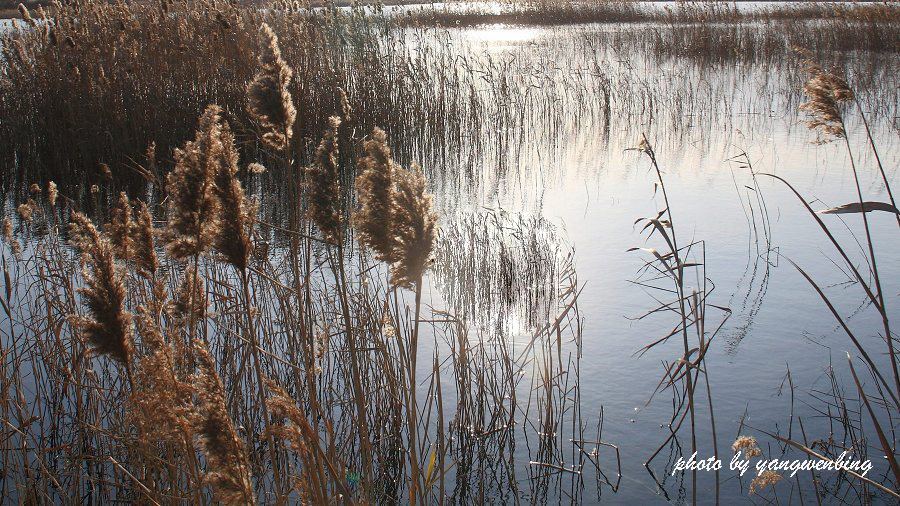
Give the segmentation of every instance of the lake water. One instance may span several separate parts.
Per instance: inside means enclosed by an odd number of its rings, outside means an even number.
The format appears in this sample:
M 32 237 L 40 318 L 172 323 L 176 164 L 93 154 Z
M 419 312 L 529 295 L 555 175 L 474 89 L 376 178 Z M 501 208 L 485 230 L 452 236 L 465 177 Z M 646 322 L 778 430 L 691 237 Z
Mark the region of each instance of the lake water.
M 548 224 L 574 252 L 575 266 L 583 290 L 578 301 L 583 327 L 580 400 L 586 421 L 604 410 L 604 440 L 621 446 L 623 483 L 615 496 L 606 488 L 602 497 L 616 503 L 685 501 L 683 483 L 671 475 L 661 489 L 642 465 L 669 434 L 665 424 L 673 411 L 668 393 L 645 405 L 663 374 L 662 362 L 679 358 L 681 342 L 667 343 L 637 358 L 636 351 L 670 331 L 677 321 L 673 314 L 642 320 L 633 319 L 658 306 L 650 294 L 634 283 L 644 257 L 627 249 L 646 245 L 635 220 L 654 215 L 662 207 L 649 160 L 634 150 L 644 132 L 657 153 L 681 240 L 705 240 L 706 274 L 716 285 L 709 301 L 733 312 L 713 342 L 707 359 L 721 458 L 727 461 L 742 419 L 754 427 L 787 433 L 791 418 L 791 398 L 784 379 L 789 369 L 796 389 L 793 415 L 802 418 L 809 439 L 828 438 L 828 421 L 817 415 L 822 405 L 811 392 L 830 389 L 824 372 L 833 360 L 840 380 L 849 381 L 844 351 L 856 351 L 814 291 L 786 258 L 810 271 L 870 346 L 879 350 L 877 312 L 864 304 L 864 293 L 830 262 L 840 259 L 797 199 L 783 184 L 761 176 L 756 185 L 741 154 L 745 152 L 756 172 L 770 172 L 787 179 L 819 210 L 856 200 L 847 151 L 842 141 L 818 146 L 797 110 L 802 76 L 787 63 L 775 65 L 739 63 L 706 67 L 688 59 L 660 58 L 608 45 L 618 27 L 534 28 L 494 26 L 457 30 L 437 36 L 441 50 L 481 57 L 511 89 L 505 107 L 488 116 L 476 151 L 463 146 L 455 153 L 423 163 L 431 171 L 444 227 L 490 208 Z M 862 94 L 867 114 L 875 117 L 878 151 L 893 182 L 900 152 L 896 120 L 896 75 L 881 74 L 885 79 Z M 896 222 L 888 212 L 871 216 L 890 315 L 900 315 L 896 300 L 898 272 Z M 857 114 L 848 114 L 850 141 L 867 200 L 888 199 Z M 724 470 L 721 497 L 727 504 L 747 498 L 747 478 L 742 485 Z M 772 241 L 767 252 L 756 191 L 765 195 Z M 701 473 L 698 496 L 702 504 L 714 502 L 712 474 Z M 700 455 L 712 455 L 708 423 L 699 423 Z M 843 241 L 853 239 L 836 215 L 824 217 Z M 505 322 L 513 335 L 529 335 L 521 317 Z M 447 306 L 443 291 L 434 286 L 428 294 L 434 307 Z M 878 57 L 878 72 L 897 67 L 895 54 Z M 844 215 L 847 225 L 863 240 L 859 215 Z M 650 466 L 662 481 L 667 451 Z M 599 494 L 588 479 L 582 499 L 591 503 Z M 600 460 L 607 473 L 616 467 L 610 453 Z M 608 81 L 610 107 L 597 84 Z M 494 85 L 484 84 L 481 91 L 496 98 Z M 689 439 L 681 435 L 682 453 L 689 455 Z M 710 312 L 709 328 L 721 319 Z M 650 30 L 654 27 L 629 27 L 621 30 Z M 851 257 L 862 258 L 855 245 Z

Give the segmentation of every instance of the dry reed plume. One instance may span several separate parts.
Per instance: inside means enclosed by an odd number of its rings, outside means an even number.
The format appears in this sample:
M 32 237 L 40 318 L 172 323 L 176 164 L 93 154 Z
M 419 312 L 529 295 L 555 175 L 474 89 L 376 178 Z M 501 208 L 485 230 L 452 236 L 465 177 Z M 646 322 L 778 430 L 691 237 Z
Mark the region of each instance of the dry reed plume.
M 121 260 L 130 260 L 133 248 L 132 244 L 135 225 L 133 218 L 133 210 L 130 202 L 125 192 L 121 192 L 118 200 L 111 212 L 111 221 L 104 228 L 113 246 L 116 257 Z
M 395 251 L 395 238 L 392 228 L 393 199 L 395 164 L 391 157 L 391 150 L 387 143 L 387 136 L 383 130 L 376 128 L 373 132 L 371 138 L 364 143 L 365 156 L 359 160 L 359 175 L 356 180 L 356 187 L 359 203 L 359 207 L 354 216 L 354 224 L 360 236 L 360 240 L 373 250 L 377 259 L 389 263 L 393 263 Z
M 773 471 L 763 471 L 762 473 L 751 481 L 749 492 L 750 495 L 756 494 L 770 487 L 773 487 L 782 480 L 782 475 Z
M 216 232 L 213 242 L 216 250 L 225 258 L 227 262 L 242 271 L 247 267 L 252 251 L 251 233 L 256 210 L 255 204 L 247 201 L 243 188 L 237 177 L 238 167 L 238 155 L 228 123 L 223 121 L 220 126 L 220 139 L 221 151 L 218 156 L 215 179 L 215 191 L 218 202 L 218 212 Z
M 228 414 L 223 384 L 216 371 L 215 363 L 204 345 L 198 341 L 194 342 L 194 351 L 198 360 L 199 371 L 195 380 L 199 399 L 199 418 L 196 430 L 198 434 L 207 459 L 208 469 L 205 480 L 211 484 L 219 501 L 227 505 L 255 504 L 255 497 L 250 479 L 249 466 L 243 445 Z
M 220 171 L 223 160 L 228 156 L 223 141 L 223 132 L 218 105 L 209 105 L 200 118 L 200 124 L 194 140 L 185 143 L 184 148 L 175 151 L 175 166 L 167 180 L 167 191 L 169 196 L 168 247 L 170 254 L 176 258 L 184 258 L 196 256 L 205 251 L 212 245 L 219 230 L 218 216 L 219 204 L 215 191 L 215 179 Z
M 166 307 L 167 314 L 176 321 L 183 325 L 187 322 L 192 321 L 200 321 L 205 315 L 207 310 L 205 292 L 205 285 L 203 280 L 194 269 L 186 269 L 182 280 L 171 300 Z
M 819 65 L 807 59 L 804 63 L 807 71 L 812 76 L 802 87 L 809 100 L 800 106 L 800 110 L 806 112 L 810 117 L 806 125 L 812 130 L 819 131 L 825 135 L 823 140 L 846 136 L 840 109 L 841 105 L 852 100 L 854 96 L 845 79 L 833 72 L 826 71 Z
M 136 321 L 147 354 L 140 359 L 135 374 L 136 390 L 132 397 L 134 414 L 130 418 L 142 435 L 157 440 L 181 443 L 190 440 L 198 423 L 198 414 L 194 405 L 195 390 L 192 383 L 178 373 L 175 367 L 175 351 L 171 345 L 166 343 L 153 315 L 143 307 Z
M 0 433 L 12 450 L 1 453 L 0 500 L 67 503 L 96 497 L 98 501 L 206 502 L 208 484 L 216 501 L 228 504 L 298 500 L 313 503 L 398 503 L 476 502 L 522 495 L 547 502 L 549 489 L 578 494 L 594 468 L 602 474 L 597 448 L 615 446 L 583 435 L 578 368 L 582 350 L 573 256 L 550 274 L 547 309 L 527 325 L 536 329 L 524 349 L 422 299 L 423 279 L 436 243 L 438 217 L 422 171 L 394 163 L 385 132 L 377 128 L 363 144 L 355 185 L 359 206 L 352 218 L 361 242 L 390 267 L 390 283 L 362 251 L 345 247 L 344 215 L 354 196 L 340 187 L 356 149 L 354 131 L 382 124 L 396 134 L 397 159 L 405 159 L 402 127 L 424 118 L 448 132 L 470 128 L 454 105 L 470 91 L 448 73 L 396 79 L 422 59 L 384 50 L 370 32 L 360 10 L 303 11 L 296 5 L 277 5 L 273 15 L 229 4 L 165 2 L 159 5 L 82 3 L 55 6 L 38 41 L 20 31 L 4 49 L 0 94 L 28 100 L 0 100 L 0 137 L 23 124 L 20 142 L 35 130 L 28 122 L 53 115 L 53 102 L 88 103 L 20 152 L 23 156 L 77 165 L 50 148 L 77 130 L 84 138 L 103 139 L 120 118 L 130 118 L 128 140 L 81 153 L 105 175 L 88 196 L 100 209 L 127 166 L 155 184 L 170 167 L 167 154 L 188 137 L 198 110 L 214 99 L 225 107 L 206 106 L 195 134 L 176 154 L 166 187 L 168 247 L 156 252 L 153 203 L 133 202 L 122 192 L 103 234 L 83 214 L 73 214 L 72 241 L 83 253 L 85 287 L 77 298 L 75 268 L 49 222 L 78 206 L 66 187 L 60 208 L 46 214 L 40 194 L 54 207 L 60 192 L 52 183 L 21 205 L 19 229 L 36 261 L 13 261 L 13 275 L 7 273 L 0 337 L 13 360 L 1 360 L 0 420 L 16 430 Z M 659 389 L 675 391 L 670 441 L 689 422 L 695 448 L 695 397 L 707 400 L 714 445 L 716 429 L 705 354 L 717 331 L 705 326 L 708 290 L 698 242 L 677 247 L 669 203 L 644 229 L 673 243 L 644 267 L 656 268 L 678 300 L 663 307 L 678 312 L 684 349 L 668 367 Z M 300 211 L 289 229 L 260 220 L 238 177 L 239 159 L 262 158 L 247 165 L 249 174 L 309 164 L 307 194 L 292 201 Z M 84 342 L 127 368 L 130 384 L 78 356 Z M 143 151 L 159 135 L 161 157 L 148 148 L 146 168 L 111 161 L 119 155 Z M 301 143 L 335 110 L 343 113 L 344 128 L 334 115 L 315 152 Z M 840 82 L 821 78 L 812 91 L 839 105 Z M 433 355 L 417 368 L 419 329 L 426 326 Z M 478 222 L 486 232 L 469 239 L 499 238 L 506 221 Z M 251 42 L 262 19 L 258 73 L 253 78 Z M 488 265 L 448 250 L 444 270 L 460 270 L 454 262 Z M 732 448 L 758 456 L 755 438 L 741 436 Z M 89 315 L 70 328 L 59 316 L 75 313 L 83 303 Z M 1 227 L 4 238 L 14 244 L 14 223 L 8 216 Z M 652 147 L 645 139 L 642 147 L 663 180 Z M 490 63 L 484 81 L 495 84 L 500 71 Z M 487 292 L 483 305 L 496 311 L 496 293 Z M 778 482 L 768 477 L 750 487 L 755 492 Z M 541 261 L 539 244 L 522 261 Z M 433 100 L 436 81 L 450 99 Z M 398 287 L 416 290 L 412 306 Z M 352 109 L 344 87 L 361 99 Z M 20 333 L 33 328 L 39 347 Z M 312 222 L 328 242 L 307 233 Z M 22 378 L 35 378 L 36 388 L 22 387 Z M 498 278 L 505 282 L 519 274 L 512 270 Z M 527 491 L 518 466 L 527 468 Z M 525 237 L 521 221 L 512 233 Z M 694 278 L 703 286 L 686 292 Z M 46 420 L 29 421 L 30 410 Z M 346 68 L 363 74 L 347 79 Z M 476 267 L 474 275 L 496 275 Z M 822 117 L 824 105 L 809 108 Z
M 337 243 L 342 240 L 341 228 L 342 220 L 338 135 L 338 131 L 341 123 L 341 118 L 333 115 L 329 120 L 329 127 L 325 132 L 315 154 L 315 164 L 307 169 L 307 175 L 309 187 L 309 217 L 321 230 L 326 240 Z
M 146 203 L 140 202 L 137 212 L 137 220 L 134 227 L 131 240 L 134 246 L 134 260 L 139 273 L 146 278 L 151 279 L 159 267 L 159 259 L 156 252 L 154 239 L 156 234 L 153 224 L 153 218 L 149 208 Z
M 273 150 L 280 151 L 287 149 L 293 134 L 293 127 L 297 113 L 288 87 L 290 83 L 293 73 L 282 57 L 277 36 L 268 24 L 263 23 L 260 29 L 260 46 L 262 50 L 259 55 L 259 70 L 247 87 L 250 114 L 263 129 L 262 141 Z
M 83 273 L 86 287 L 80 289 L 91 316 L 78 318 L 77 323 L 87 340 L 98 353 L 108 355 L 129 370 L 133 351 L 132 334 L 132 318 L 125 305 L 126 289 L 120 268 L 116 265 L 112 246 L 109 240 L 102 235 L 88 218 L 80 213 L 74 213 L 72 217 L 71 232 L 73 245 L 82 253 Z
M 744 458 L 753 458 L 761 455 L 762 453 L 758 446 L 756 439 L 751 436 L 741 436 L 736 439 L 732 445 L 732 449 L 734 453 L 743 452 Z
M 410 289 L 415 285 L 421 283 L 422 276 L 428 266 L 435 241 L 437 216 L 432 209 L 432 196 L 426 192 L 424 175 L 420 168 L 414 166 L 412 170 L 402 170 L 398 172 L 392 204 L 391 232 L 395 239 L 394 263 L 391 270 L 392 283 Z

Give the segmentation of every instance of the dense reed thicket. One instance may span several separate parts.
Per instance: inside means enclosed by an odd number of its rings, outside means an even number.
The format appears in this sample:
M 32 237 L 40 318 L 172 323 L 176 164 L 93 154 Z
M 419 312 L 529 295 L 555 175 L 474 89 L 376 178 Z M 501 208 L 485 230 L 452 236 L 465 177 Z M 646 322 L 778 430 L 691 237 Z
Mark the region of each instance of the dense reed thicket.
M 602 21 L 629 28 L 585 37 L 583 51 L 599 50 L 596 65 L 558 73 L 546 65 L 543 74 L 513 76 L 504 70 L 509 63 L 469 54 L 453 55 L 425 37 L 446 16 L 461 15 L 479 7 L 415 8 L 397 13 L 381 6 L 308 8 L 305 4 L 275 3 L 266 10 L 224 2 L 165 2 L 155 3 L 63 2 L 21 13 L 14 28 L 3 33 L 0 76 L 0 159 L 16 177 L 4 178 L 3 190 L 24 190 L 32 181 L 67 183 L 71 178 L 86 182 L 78 196 L 66 188 L 68 197 L 91 202 L 86 190 L 94 183 L 114 182 L 104 199 L 114 199 L 119 190 L 142 191 L 147 180 L 161 183 L 171 150 L 190 134 L 193 122 L 208 103 L 216 103 L 232 116 L 231 126 L 239 144 L 250 143 L 255 158 L 276 171 L 284 164 L 268 162 L 243 97 L 260 44 L 256 28 L 265 21 L 282 41 L 281 56 L 295 74 L 288 91 L 295 97 L 297 120 L 289 133 L 296 139 L 289 157 L 306 164 L 313 160 L 318 138 L 345 94 L 356 113 L 344 132 L 344 138 L 359 137 L 377 125 L 391 134 L 395 147 L 406 159 L 412 151 L 448 154 L 495 122 L 513 127 L 539 119 L 558 129 L 560 124 L 590 111 L 561 109 L 571 98 L 596 103 L 596 111 L 610 121 L 610 110 L 656 111 L 661 86 L 646 82 L 649 77 L 610 72 L 600 49 L 638 48 L 654 58 L 690 57 L 703 67 L 758 62 L 780 66 L 797 46 L 813 50 L 821 61 L 860 68 L 854 74 L 861 94 L 883 77 L 866 71 L 871 56 L 883 52 L 890 55 L 900 51 L 897 8 L 882 3 L 833 8 L 821 5 L 741 11 L 718 3 L 671 7 L 666 11 L 630 2 L 572 4 L 552 2 L 510 6 L 511 10 L 538 13 L 510 22 L 527 23 L 558 19 L 567 23 Z M 503 22 L 502 14 L 483 12 L 483 22 Z M 669 97 L 688 108 L 699 97 Z M 533 59 L 552 62 L 556 54 L 541 55 L 541 48 Z M 617 16 L 595 14 L 607 10 L 632 14 Z M 579 14 L 561 18 L 552 14 L 558 10 Z M 526 92 L 537 85 L 549 96 Z M 791 80 L 784 89 L 796 90 L 798 82 Z M 437 34 L 439 44 L 456 44 Z M 681 116 L 698 113 L 683 109 Z M 660 84 L 672 78 L 662 74 Z
M 73 177 L 91 184 L 113 179 L 134 192 L 141 177 L 162 180 L 157 168 L 192 130 L 194 121 L 208 103 L 216 103 L 231 115 L 231 125 L 239 144 L 257 144 L 253 121 L 246 106 L 245 87 L 251 77 L 261 43 L 257 28 L 265 21 L 282 39 L 281 57 L 295 72 L 288 91 L 296 98 L 297 120 L 289 134 L 298 140 L 289 156 L 308 162 L 331 113 L 340 109 L 341 89 L 351 97 L 357 112 L 352 126 L 358 135 L 376 125 L 396 133 L 395 143 L 403 140 L 400 125 L 415 124 L 424 130 L 444 132 L 459 124 L 466 91 L 440 75 L 428 75 L 430 54 L 406 49 L 401 34 L 388 31 L 383 18 L 367 8 L 313 10 L 294 4 L 274 5 L 266 11 L 225 2 L 164 2 L 148 3 L 68 2 L 34 12 L 2 35 L 3 60 L 0 81 L 2 145 L 0 156 L 5 166 L 27 169 L 32 179 L 65 181 Z M 138 164 L 148 171 L 135 173 Z
M 2 374 L 2 420 L 15 431 L 4 439 L 16 450 L 3 453 L 2 499 L 22 502 L 131 501 L 162 503 L 218 501 L 227 504 L 306 502 L 435 502 L 452 496 L 462 501 L 485 492 L 471 483 L 493 468 L 499 491 L 516 485 L 513 433 L 526 412 L 525 439 L 535 442 L 529 465 L 536 469 L 563 461 L 600 469 L 595 442 L 583 441 L 576 375 L 580 347 L 576 281 L 570 265 L 551 284 L 558 287 L 548 314 L 523 350 L 479 331 L 452 313 L 423 308 L 423 277 L 431 262 L 439 223 L 421 170 L 394 162 L 385 132 L 375 129 L 357 158 L 360 175 L 344 190 L 341 150 L 354 151 L 345 131 L 357 118 L 342 91 L 335 92 L 338 115 L 331 117 L 308 168 L 298 162 L 302 106 L 292 92 L 297 78 L 272 27 L 263 22 L 257 30 L 260 48 L 241 91 L 244 107 L 235 112 L 211 103 L 203 109 L 190 140 L 182 140 L 166 177 L 163 222 L 154 220 L 153 205 L 119 194 L 102 228 L 78 211 L 73 199 L 59 199 L 56 184 L 33 185 L 15 220 L 5 219 L 2 259 L 5 279 Z M 276 251 L 266 249 L 273 228 L 258 219 L 256 203 L 247 197 L 243 185 L 264 170 L 258 159 L 288 172 L 300 196 L 287 243 Z M 544 493 L 563 477 L 541 478 L 531 484 L 533 494 Z M 148 159 L 134 168 L 154 179 L 160 178 Z M 256 136 L 239 141 L 232 125 L 241 123 Z M 88 15 L 99 17 L 107 6 L 93 6 Z

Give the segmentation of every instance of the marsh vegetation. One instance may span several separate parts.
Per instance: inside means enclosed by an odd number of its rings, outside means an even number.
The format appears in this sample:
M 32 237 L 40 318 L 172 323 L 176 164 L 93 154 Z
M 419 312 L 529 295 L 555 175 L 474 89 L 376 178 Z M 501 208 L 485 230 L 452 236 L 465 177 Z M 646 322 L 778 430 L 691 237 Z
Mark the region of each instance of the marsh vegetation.
M 887 502 L 896 500 L 900 477 L 896 449 L 900 390 L 895 321 L 900 217 L 892 190 L 900 148 L 897 139 L 900 8 L 882 3 L 739 7 L 730 3 L 660 5 L 625 2 L 500 2 L 401 7 L 278 2 L 262 6 L 203 0 L 115 3 L 88 0 L 21 8 L 0 36 L 0 157 L 4 203 L 0 337 L 0 498 L 25 503 L 433 503 L 637 501 L 658 496 L 673 502 Z M 677 459 L 695 453 L 729 459 L 733 448 L 768 458 L 839 459 L 843 451 L 875 463 L 872 472 L 777 474 L 671 473 Z

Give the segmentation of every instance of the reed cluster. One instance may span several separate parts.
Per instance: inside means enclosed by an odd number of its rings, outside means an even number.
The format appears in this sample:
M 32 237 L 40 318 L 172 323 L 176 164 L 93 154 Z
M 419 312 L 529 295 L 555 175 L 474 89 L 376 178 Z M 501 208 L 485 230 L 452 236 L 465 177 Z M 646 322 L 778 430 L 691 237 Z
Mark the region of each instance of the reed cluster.
M 231 126 L 238 141 L 252 143 L 260 162 L 283 176 L 278 157 L 297 161 L 295 169 L 313 164 L 317 139 L 335 111 L 342 109 L 341 93 L 349 94 L 358 113 L 344 137 L 379 126 L 392 132 L 394 146 L 407 156 L 415 147 L 446 156 L 495 119 L 527 125 L 533 107 L 543 108 L 542 120 L 557 123 L 586 112 L 566 110 L 547 82 L 551 80 L 583 102 L 596 103 L 609 122 L 612 105 L 626 111 L 660 107 L 642 78 L 625 87 L 633 78 L 612 74 L 601 57 L 596 66 L 554 76 L 551 65 L 522 86 L 513 86 L 501 64 L 482 54 L 446 54 L 432 44 L 409 43 L 459 32 L 436 30 L 434 26 L 465 26 L 475 23 L 577 23 L 597 20 L 620 27 L 588 42 L 590 47 L 631 48 L 664 62 L 671 57 L 688 57 L 703 65 L 732 65 L 755 61 L 779 66 L 794 46 L 808 47 L 838 63 L 851 62 L 865 70 L 868 64 L 857 59 L 858 52 L 892 55 L 899 51 L 897 9 L 886 4 L 792 6 L 736 11 L 722 3 L 676 6 L 667 11 L 630 2 L 530 2 L 480 14 L 472 21 L 456 17 L 474 15 L 470 7 L 410 9 L 407 15 L 395 15 L 381 7 L 316 8 L 280 2 L 267 9 L 206 1 L 108 4 L 102 2 L 56 3 L 18 15 L 15 28 L 2 34 L 0 73 L 0 161 L 18 168 L 14 178 L 4 178 L 4 190 L 25 186 L 36 180 L 67 184 L 70 174 L 88 183 L 81 192 L 68 191 L 71 198 L 90 200 L 89 185 L 113 181 L 111 196 L 124 189 L 134 195 L 150 182 L 161 183 L 162 175 L 144 160 L 150 145 L 166 157 L 190 135 L 195 119 L 210 102 L 232 113 Z M 545 89 L 546 97 L 521 92 L 535 86 Z M 677 102 L 686 109 L 695 97 L 681 97 Z M 506 20 L 506 12 L 520 13 Z M 882 77 L 872 76 L 874 87 Z
M 52 183 L 27 185 L 17 208 L 2 221 L 4 285 L 0 323 L 1 500 L 24 502 L 124 501 L 246 504 L 276 502 L 421 503 L 470 502 L 511 493 L 539 498 L 579 490 L 588 478 L 617 491 L 599 449 L 619 447 L 587 433 L 580 406 L 581 320 L 573 255 L 546 224 L 489 212 L 442 230 L 425 171 L 395 155 L 410 135 L 402 126 L 423 123 L 446 139 L 521 125 L 538 117 L 558 133 L 552 112 L 527 108 L 545 97 L 603 96 L 608 129 L 613 101 L 652 111 L 653 92 L 635 95 L 607 74 L 599 57 L 540 97 L 515 94 L 547 81 L 548 75 L 508 77 L 508 62 L 487 58 L 467 77 L 477 61 L 405 48 L 397 27 L 474 24 L 485 16 L 427 13 L 396 19 L 359 7 L 344 11 L 281 3 L 268 12 L 215 1 L 163 2 L 147 4 L 55 3 L 51 9 L 19 12 L 23 23 L 3 39 L 0 82 L 0 159 L 35 168 L 43 179 L 73 169 L 83 195 Z M 667 25 L 664 34 L 618 34 L 599 42 L 622 45 L 637 39 L 660 58 L 692 53 L 704 62 L 736 62 L 745 48 L 776 60 L 797 36 L 815 33 L 819 53 L 836 47 L 896 51 L 896 9 L 890 6 L 772 8 L 749 15 L 722 5 L 647 13 L 632 3 L 568 5 L 542 2 L 489 19 L 521 22 L 652 21 Z M 638 222 L 657 248 L 636 248 L 647 255 L 636 281 L 670 298 L 641 316 L 675 315 L 672 331 L 641 348 L 640 353 L 678 342 L 655 392 L 673 394 L 667 435 L 646 466 L 688 433 L 692 452 L 701 446 L 699 424 L 709 424 L 712 448 L 719 453 L 708 352 L 730 311 L 711 302 L 704 241 L 684 242 L 654 147 L 646 136 L 636 150 L 648 158 L 661 190 L 659 212 Z M 816 214 L 804 198 L 799 199 L 838 251 L 870 307 L 881 317 L 883 339 L 861 339 L 811 276 L 796 266 L 826 305 L 860 356 L 848 360 L 860 407 L 856 419 L 841 418 L 849 446 L 863 454 L 870 445 L 853 427 L 865 424 L 877 437 L 891 474 L 879 481 L 855 479 L 889 497 L 900 480 L 892 424 L 900 393 L 896 347 L 867 214 L 898 211 L 881 160 L 877 162 L 890 202 L 865 201 L 854 164 L 857 201 Z M 810 127 L 854 150 L 847 137 L 846 107 L 856 105 L 871 149 L 878 154 L 858 98 L 844 77 L 810 64 L 806 110 Z M 296 212 L 286 225 L 270 222 L 250 194 L 271 171 L 285 179 Z M 860 214 L 868 272 L 853 261 L 820 214 Z M 506 340 L 502 330 L 508 309 L 524 299 L 529 307 L 524 343 Z M 816 458 L 831 459 L 841 446 L 832 439 L 817 445 L 766 432 L 771 438 Z M 424 300 L 431 268 L 451 307 L 433 307 Z M 765 474 L 750 483 L 750 494 L 777 494 L 781 475 Z M 841 43 L 822 35 L 831 28 L 846 36 L 869 23 L 876 29 Z M 743 436 L 731 448 L 761 456 L 756 438 Z M 747 24 L 739 26 L 687 27 L 711 20 Z M 690 97 L 668 97 L 677 107 L 706 92 L 698 87 Z M 862 364 L 874 381 L 861 382 L 853 364 Z M 586 38 L 581 49 L 593 51 L 596 41 Z M 793 26 L 799 35 L 772 35 Z M 847 404 L 836 388 L 834 404 Z
M 4 219 L 2 256 L 7 282 L 2 329 L 4 397 L 0 418 L 18 430 L 3 436 L 19 450 L 3 453 L 2 500 L 68 501 L 87 496 L 108 500 L 242 504 L 295 501 L 368 503 L 407 500 L 420 503 L 477 498 L 468 473 L 453 470 L 498 466 L 511 481 L 514 474 L 513 444 L 519 413 L 532 412 L 524 434 L 540 451 L 518 465 L 537 470 L 564 459 L 574 466 L 601 466 L 587 441 L 579 449 L 566 442 L 569 435 L 581 441 L 581 412 L 572 394 L 580 352 L 576 280 L 571 267 L 533 338 L 528 350 L 515 353 L 460 316 L 427 306 L 422 296 L 440 230 L 424 171 L 394 162 L 385 132 L 377 128 L 360 147 L 340 130 L 349 120 L 351 95 L 345 94 L 322 137 L 309 168 L 291 155 L 297 143 L 285 111 L 302 110 L 286 86 L 293 71 L 279 56 L 278 42 L 263 25 L 264 47 L 245 88 L 246 109 L 205 106 L 189 139 L 173 150 L 170 163 L 155 146 L 134 169 L 150 176 L 168 170 L 162 204 L 135 199 L 123 190 L 99 216 L 108 222 L 100 227 L 79 210 L 79 201 L 61 197 L 55 184 L 36 186 L 14 219 Z M 264 159 L 300 174 L 298 206 L 304 211 L 292 230 L 276 227 L 260 218 L 244 187 L 259 177 Z M 231 125 L 240 123 L 243 109 L 253 112 L 255 142 L 239 142 Z M 276 229 L 294 239 L 287 247 L 269 248 Z M 62 457 L 50 461 L 42 449 L 56 445 Z M 343 173 L 360 170 L 345 190 Z M 29 251 L 28 259 L 20 257 L 19 239 Z M 559 486 L 543 479 L 539 487 Z M 501 421 L 486 414 L 504 413 Z M 528 409 L 535 402 L 549 408 Z

